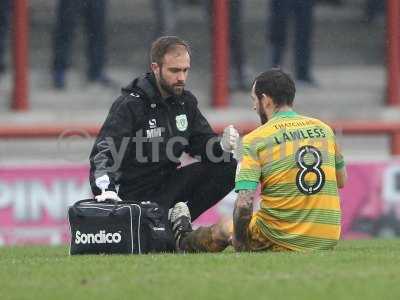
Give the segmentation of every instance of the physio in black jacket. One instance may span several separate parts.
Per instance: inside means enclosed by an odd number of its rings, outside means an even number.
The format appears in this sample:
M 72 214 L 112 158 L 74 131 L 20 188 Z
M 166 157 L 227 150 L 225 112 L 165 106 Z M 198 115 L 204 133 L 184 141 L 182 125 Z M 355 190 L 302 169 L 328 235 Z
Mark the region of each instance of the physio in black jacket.
M 155 201 L 167 210 L 179 202 L 187 202 L 193 220 L 215 204 L 233 189 L 236 166 L 232 153 L 236 146 L 239 135 L 232 125 L 226 128 L 221 138 L 217 136 L 198 108 L 196 97 L 184 88 L 190 67 L 190 52 L 188 44 L 177 37 L 168 36 L 157 39 L 153 44 L 151 50 L 151 72 L 135 79 L 126 87 L 122 89 L 122 93 L 113 104 L 96 140 L 90 156 L 90 181 L 92 190 L 98 201 L 109 199 L 132 201 Z M 199 161 L 181 168 L 179 157 L 185 152 Z

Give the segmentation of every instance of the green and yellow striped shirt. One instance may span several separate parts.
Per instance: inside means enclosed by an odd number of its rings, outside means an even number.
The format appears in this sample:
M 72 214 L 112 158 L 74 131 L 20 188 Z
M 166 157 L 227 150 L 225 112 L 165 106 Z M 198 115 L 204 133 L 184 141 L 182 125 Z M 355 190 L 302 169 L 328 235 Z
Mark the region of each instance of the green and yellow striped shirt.
M 243 140 L 243 156 L 238 168 L 236 179 L 236 191 L 243 190 L 255 190 L 261 183 L 261 197 L 260 210 L 255 213 L 256 224 L 267 238 L 282 246 L 295 250 L 329 249 L 335 246 L 340 236 L 341 211 L 336 178 L 336 171 L 344 167 L 343 157 L 338 151 L 334 134 L 331 128 L 319 120 L 299 115 L 292 111 L 278 113 L 267 123 L 245 136 Z

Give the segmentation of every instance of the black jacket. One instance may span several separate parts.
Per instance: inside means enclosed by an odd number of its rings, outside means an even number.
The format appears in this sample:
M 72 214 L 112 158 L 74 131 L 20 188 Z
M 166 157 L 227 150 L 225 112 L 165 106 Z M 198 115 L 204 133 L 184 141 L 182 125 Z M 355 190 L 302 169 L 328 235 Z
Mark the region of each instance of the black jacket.
M 149 73 L 144 76 L 137 78 L 130 84 L 122 89 L 122 93 L 113 104 L 96 140 L 90 155 L 90 182 L 93 194 L 98 195 L 100 191 L 95 183 L 95 179 L 107 174 L 111 183 L 108 190 L 115 190 L 118 183 L 125 194 L 142 195 L 157 187 L 179 164 L 178 158 L 185 152 L 204 161 L 210 159 L 210 155 L 206 155 L 211 151 L 215 158 L 228 155 L 222 150 L 217 136 L 199 110 L 195 96 L 189 92 L 185 90 L 181 96 L 172 96 L 166 99 L 162 99 L 155 82 L 154 74 Z M 206 146 L 211 138 L 211 150 L 206 150 Z

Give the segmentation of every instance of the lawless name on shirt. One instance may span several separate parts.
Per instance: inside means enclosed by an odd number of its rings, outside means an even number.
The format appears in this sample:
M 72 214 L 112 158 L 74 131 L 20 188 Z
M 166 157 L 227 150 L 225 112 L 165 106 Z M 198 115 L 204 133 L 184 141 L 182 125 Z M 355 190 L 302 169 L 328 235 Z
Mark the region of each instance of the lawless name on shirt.
M 274 137 L 275 143 L 279 145 L 279 144 L 293 141 L 297 140 L 312 139 L 319 138 L 323 138 L 327 137 L 325 131 L 321 128 L 314 128 L 312 129 L 302 129 L 291 131 L 284 131 L 280 136 L 276 136 Z

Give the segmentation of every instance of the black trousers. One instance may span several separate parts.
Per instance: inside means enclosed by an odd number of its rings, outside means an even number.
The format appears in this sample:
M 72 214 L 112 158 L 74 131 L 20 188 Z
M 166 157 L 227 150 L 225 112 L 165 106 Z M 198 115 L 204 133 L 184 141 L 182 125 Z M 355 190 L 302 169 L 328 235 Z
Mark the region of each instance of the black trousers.
M 232 67 L 236 72 L 237 79 L 239 83 L 246 83 L 245 72 L 244 68 L 246 64 L 246 59 L 244 45 L 243 22 L 244 6 L 242 0 L 229 0 L 230 8 L 229 20 L 229 24 L 230 32 L 229 30 L 230 52 L 230 60 Z
M 12 7 L 11 0 L 0 0 L 0 72 L 3 72 L 5 69 L 5 65 L 4 58 L 5 60 L 6 43 L 7 37 L 10 27 L 10 16 Z
M 295 60 L 296 78 L 299 79 L 306 80 L 310 79 L 311 50 L 313 22 L 313 14 L 314 0 L 271 0 L 270 5 L 271 17 L 267 25 L 269 25 L 269 33 L 268 37 L 272 47 L 272 66 L 281 66 L 287 42 L 288 26 L 292 15 L 294 15 L 295 23 Z
M 86 55 L 88 64 L 87 76 L 89 80 L 96 80 L 102 73 L 105 62 L 105 45 L 106 37 L 105 28 L 106 0 L 59 0 L 57 10 L 57 19 L 54 34 L 53 46 L 54 52 L 53 70 L 56 72 L 63 72 L 70 64 L 71 51 L 74 33 L 77 23 L 79 17 L 83 16 L 86 31 L 87 43 Z
M 244 44 L 244 37 L 243 30 L 244 26 L 243 22 L 244 6 L 244 0 L 229 0 L 229 37 L 230 57 L 231 79 L 233 78 L 240 84 L 246 84 L 245 72 L 246 58 Z M 204 6 L 207 13 L 209 19 L 207 23 L 212 24 L 212 10 L 213 0 L 204 1 Z
M 177 18 L 178 8 L 176 0 L 153 0 L 152 3 L 155 14 L 155 39 L 161 36 L 166 35 L 175 35 L 177 26 Z
M 133 191 L 129 192 L 125 189 L 119 190 L 119 195 L 123 200 L 130 199 L 140 199 L 140 201 L 152 201 L 157 203 L 167 211 L 171 208 L 178 202 L 187 202 L 193 221 L 197 218 L 204 212 L 213 206 L 231 191 L 234 187 L 236 167 L 237 161 L 233 160 L 229 162 L 213 163 L 206 162 L 200 163 L 194 163 L 176 170 L 166 175 L 161 183 L 157 186 L 146 192 L 141 192 L 142 195 L 138 195 Z

